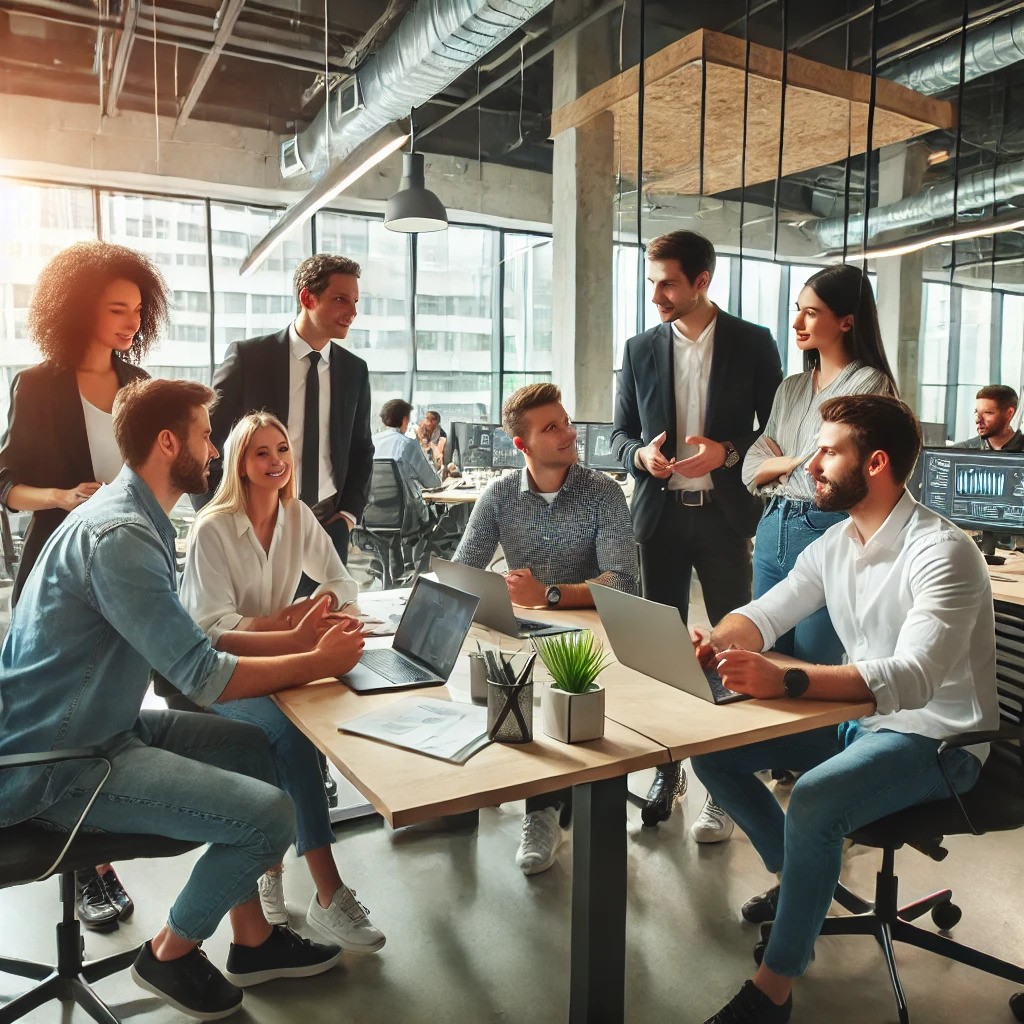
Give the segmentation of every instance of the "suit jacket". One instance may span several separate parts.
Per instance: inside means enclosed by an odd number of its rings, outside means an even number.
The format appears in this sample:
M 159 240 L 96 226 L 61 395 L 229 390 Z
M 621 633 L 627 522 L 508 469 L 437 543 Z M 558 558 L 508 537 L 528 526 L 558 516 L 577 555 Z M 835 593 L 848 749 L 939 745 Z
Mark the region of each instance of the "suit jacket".
M 711 472 L 715 502 L 734 531 L 743 538 L 753 536 L 763 508 L 761 500 L 749 493 L 742 483 L 740 468 L 747 450 L 761 432 L 770 415 L 773 399 L 782 378 L 780 355 L 769 330 L 719 311 L 715 331 L 703 435 L 720 442 L 731 441 L 741 457 L 736 466 Z M 669 459 L 677 453 L 672 324 L 662 323 L 627 341 L 617 385 L 612 446 L 624 468 L 636 478 L 632 507 L 634 535 L 641 545 L 652 537 L 662 513 L 667 480 L 659 480 L 635 466 L 634 453 L 664 430 L 667 436 L 661 450 Z
M 222 454 L 224 442 L 235 423 L 248 412 L 266 409 L 286 424 L 302 418 L 303 410 L 289 410 L 289 361 L 292 357 L 287 329 L 278 333 L 231 344 L 212 382 L 219 398 L 211 414 L 212 442 Z M 331 394 L 329 424 L 329 441 L 334 483 L 338 497 L 335 511 L 348 511 L 360 519 L 367 501 L 373 462 L 373 447 L 370 420 L 371 398 L 367 363 L 340 346 L 334 345 L 331 354 L 329 368 Z M 196 509 L 208 501 L 220 480 L 223 470 L 222 455 L 211 465 L 210 488 L 208 494 L 192 497 Z
M 60 368 L 48 361 L 19 372 L 12 385 L 9 427 L 0 445 L 0 502 L 6 505 L 10 490 L 17 485 L 68 489 L 95 479 L 81 399 L 75 370 Z M 12 603 L 17 600 L 25 580 L 45 543 L 68 515 L 63 509 L 48 509 L 34 512 L 26 535 L 15 578 Z M 144 370 L 115 356 L 112 361 L 120 386 L 149 376 Z

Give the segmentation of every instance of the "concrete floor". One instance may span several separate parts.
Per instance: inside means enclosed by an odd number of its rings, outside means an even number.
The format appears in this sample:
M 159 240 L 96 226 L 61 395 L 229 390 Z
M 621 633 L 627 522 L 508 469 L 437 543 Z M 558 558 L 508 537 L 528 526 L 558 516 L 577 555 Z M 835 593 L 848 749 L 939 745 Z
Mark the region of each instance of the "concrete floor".
M 514 866 L 523 804 L 482 810 L 479 831 L 391 830 L 376 818 L 339 827 L 336 854 L 344 876 L 389 938 L 381 954 L 365 957 L 345 955 L 340 968 L 316 979 L 274 982 L 248 991 L 237 1021 L 384 1024 L 557 1024 L 567 1021 L 572 842 L 562 847 L 557 864 L 545 874 L 526 879 Z M 626 1020 L 631 1024 L 661 1021 L 698 1024 L 718 1009 L 753 971 L 752 950 L 758 929 L 742 922 L 737 909 L 744 900 L 772 884 L 744 835 L 715 846 L 696 846 L 686 832 L 704 802 L 700 786 L 693 778 L 681 810 L 656 830 L 643 829 L 636 806 L 627 811 L 628 887 Z M 1024 960 L 1024 918 L 1020 910 L 1024 851 L 1019 833 L 949 840 L 950 857 L 940 865 L 911 850 L 898 855 L 897 868 L 904 880 L 903 903 L 948 885 L 965 911 L 954 937 L 1012 960 Z M 817 959 L 796 990 L 793 1024 L 888 1024 L 897 1020 L 882 954 L 871 938 L 831 938 L 818 942 Z M 916 950 L 899 950 L 899 961 L 914 1024 L 1013 1023 L 1006 1002 L 1014 986 Z M 138 904 L 134 920 L 110 936 L 86 935 L 87 955 L 97 957 L 132 947 L 156 932 L 198 853 L 176 859 L 118 864 L 119 873 Z M 0 891 L 0 953 L 49 962 L 58 910 L 56 881 Z M 97 989 L 118 1017 L 153 1024 L 182 1024 L 185 1018 L 138 988 L 123 974 L 101 982 Z M 303 921 L 312 888 L 304 863 L 289 856 L 285 878 L 293 926 L 314 937 Z M 875 851 L 855 847 L 847 855 L 844 880 L 863 895 L 871 895 L 879 856 Z M 50 1003 L 25 1018 L 31 1024 L 87 1024 L 86 1014 Z M 230 934 L 224 924 L 205 946 L 214 964 L 224 964 Z M 23 981 L 0 973 L 0 1005 L 27 988 Z M 645 794 L 652 771 L 632 777 L 631 790 Z M 5 630 L 8 587 L 0 595 L 0 634 Z

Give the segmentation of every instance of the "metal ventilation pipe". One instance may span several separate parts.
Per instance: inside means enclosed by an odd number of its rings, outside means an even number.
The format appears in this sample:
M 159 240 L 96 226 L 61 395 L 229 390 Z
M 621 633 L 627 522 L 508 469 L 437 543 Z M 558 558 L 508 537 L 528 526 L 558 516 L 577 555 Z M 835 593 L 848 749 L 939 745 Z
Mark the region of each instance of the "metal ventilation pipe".
M 951 217 L 953 213 L 954 181 L 950 180 L 887 206 L 876 209 L 869 214 L 869 239 L 883 232 Z M 994 173 L 986 168 L 962 176 L 957 187 L 957 215 L 960 216 L 993 203 L 1009 200 L 1024 193 L 1024 160 L 998 167 Z M 839 217 L 815 222 L 812 227 L 815 236 L 825 250 L 842 249 L 844 242 L 844 220 Z M 861 246 L 865 221 L 859 216 L 851 219 L 845 231 L 847 246 Z
M 330 163 L 344 158 L 358 144 L 392 122 L 409 116 L 411 110 L 433 97 L 549 4 L 552 0 L 418 0 L 380 51 L 369 58 L 356 75 L 358 94 L 357 106 L 352 105 L 352 91 L 346 88 L 333 90 L 319 113 L 306 130 L 283 144 L 315 180 L 322 176 Z
M 965 82 L 1013 65 L 1024 59 L 1024 10 L 969 32 L 966 39 L 964 69 Z M 926 223 L 953 216 L 953 180 L 887 206 L 877 208 L 869 214 L 868 239 L 897 228 Z M 903 64 L 896 73 L 886 77 L 923 94 L 935 94 L 957 86 L 960 81 L 961 39 L 954 39 Z M 957 193 L 958 216 L 996 201 L 1006 201 L 1024 193 L 1024 161 L 998 167 L 994 173 L 986 169 L 962 176 Z M 814 223 L 811 230 L 823 249 L 829 251 L 842 248 L 845 239 L 848 246 L 861 246 L 865 224 L 862 217 L 855 217 L 845 227 L 843 218 L 822 219 Z
M 966 39 L 964 81 L 969 81 L 1009 66 L 1024 59 L 1024 10 L 969 32 Z M 900 84 L 925 95 L 936 94 L 958 86 L 960 82 L 961 40 L 956 38 L 937 48 L 927 51 L 900 64 L 897 74 L 885 76 Z

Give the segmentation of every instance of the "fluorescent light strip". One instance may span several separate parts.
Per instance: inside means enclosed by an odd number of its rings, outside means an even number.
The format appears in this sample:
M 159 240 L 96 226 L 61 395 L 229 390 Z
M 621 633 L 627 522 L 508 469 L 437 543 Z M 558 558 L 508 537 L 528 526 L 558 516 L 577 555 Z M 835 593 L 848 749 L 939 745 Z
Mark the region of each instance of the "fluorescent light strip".
M 866 251 L 847 252 L 844 262 L 854 262 L 865 260 L 906 255 L 934 245 L 949 243 L 979 237 L 992 236 L 1004 232 L 1024 229 L 1024 216 L 1012 220 L 992 221 L 973 227 L 926 236 L 915 241 Z M 836 262 L 843 262 L 843 256 L 836 256 Z

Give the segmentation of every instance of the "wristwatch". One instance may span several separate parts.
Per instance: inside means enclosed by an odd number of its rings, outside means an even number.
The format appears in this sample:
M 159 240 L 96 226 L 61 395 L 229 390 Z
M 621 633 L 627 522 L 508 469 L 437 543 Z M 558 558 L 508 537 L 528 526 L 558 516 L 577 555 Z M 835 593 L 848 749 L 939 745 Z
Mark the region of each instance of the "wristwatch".
M 724 468 L 732 468 L 739 462 L 740 458 L 738 451 L 730 441 L 721 442 L 726 452 L 726 457 L 724 463 Z
M 561 590 L 556 586 L 552 585 L 552 586 L 547 587 L 545 594 L 546 600 L 549 607 L 554 607 L 559 604 L 561 597 Z
M 809 678 L 807 674 L 804 670 L 797 668 L 790 668 L 784 672 L 783 680 L 785 695 L 790 698 L 799 698 L 805 693 L 809 686 Z

